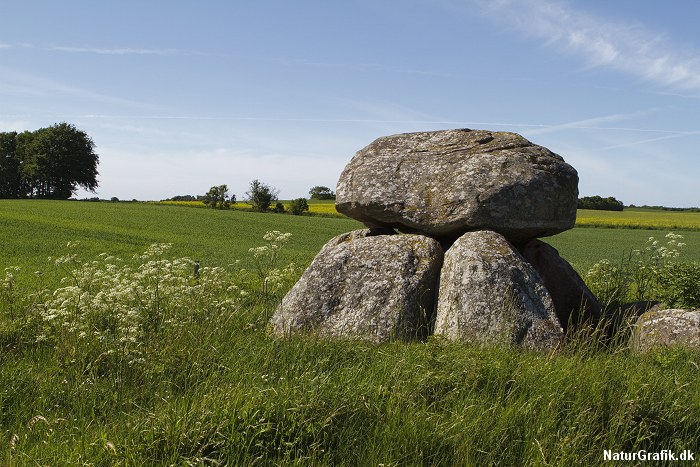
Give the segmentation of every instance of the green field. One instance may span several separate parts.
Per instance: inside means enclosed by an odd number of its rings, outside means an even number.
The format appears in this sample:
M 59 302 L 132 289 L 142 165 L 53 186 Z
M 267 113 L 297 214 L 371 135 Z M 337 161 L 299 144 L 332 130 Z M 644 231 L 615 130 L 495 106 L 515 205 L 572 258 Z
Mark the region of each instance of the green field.
M 65 244 L 70 241 L 80 241 L 85 258 L 90 258 L 104 251 L 126 258 L 142 250 L 152 243 L 173 243 L 173 255 L 199 259 L 203 264 L 224 266 L 247 258 L 248 249 L 257 245 L 265 232 L 272 230 L 291 232 L 294 236 L 288 251 L 290 260 L 307 265 L 325 241 L 338 234 L 362 227 L 361 223 L 344 217 L 334 218 L 253 213 L 234 210 L 188 209 L 175 206 L 138 203 L 90 203 L 65 201 L 18 200 L 0 200 L 0 230 L 4 240 L 0 245 L 0 266 L 21 266 L 25 272 L 43 270 L 49 265 L 47 258 L 59 256 L 65 252 Z M 650 236 L 661 239 L 667 230 L 586 228 L 576 228 L 545 240 L 557 248 L 562 256 L 583 273 L 599 259 L 617 260 L 632 249 L 642 248 Z M 689 260 L 700 261 L 700 231 L 683 231 L 685 246 L 683 255 Z M 651 223 L 657 214 L 672 219 L 685 218 L 686 213 L 653 212 L 645 222 Z M 322 201 L 311 205 L 332 206 L 332 203 Z M 579 215 L 587 216 L 592 211 L 581 211 Z
M 290 260 L 305 266 L 330 237 L 362 226 L 349 219 L 179 207 L 136 203 L 92 203 L 25 200 L 0 202 L 0 464 L 10 466 L 39 465 L 162 466 L 213 465 L 456 465 L 602 465 L 602 449 L 621 451 L 700 450 L 700 352 L 678 349 L 636 356 L 623 339 L 604 346 L 584 336 L 570 336 L 566 350 L 554 356 L 502 348 L 487 349 L 430 338 L 426 342 L 381 344 L 301 338 L 275 339 L 267 333 L 267 319 L 301 270 L 283 278 L 276 289 L 268 283 Z M 630 249 L 643 247 L 649 236 L 663 237 L 663 230 L 576 228 L 547 240 L 582 272 L 600 258 L 617 259 Z M 262 244 L 265 233 L 274 230 L 293 233 L 278 263 L 260 266 L 248 250 Z M 685 231 L 685 259 L 700 259 L 700 232 Z M 154 243 L 173 243 L 171 250 L 144 258 L 133 258 Z M 57 267 L 46 258 L 64 255 L 71 250 L 80 256 Z M 173 258 L 200 259 L 201 278 L 194 280 L 190 262 Z M 92 262 L 101 252 L 121 256 L 124 263 L 103 256 Z M 3 268 L 20 266 L 13 279 Z M 80 241 L 79 248 L 66 248 L 68 241 Z
M 88 259 L 105 252 L 127 259 L 154 243 L 173 243 L 172 255 L 201 260 L 202 265 L 226 266 L 237 260 L 247 260 L 249 248 L 259 245 L 262 237 L 267 231 L 276 230 L 291 232 L 294 236 L 287 252 L 290 260 L 303 264 L 309 262 L 325 241 L 338 234 L 361 227 L 361 223 L 345 218 L 328 218 L 255 213 L 232 210 L 192 209 L 136 203 L 92 203 L 65 201 L 20 200 L 0 200 L 0 230 L 3 240 L 0 244 L 0 267 L 20 266 L 24 272 L 44 271 L 49 265 L 47 258 L 65 254 L 65 245 L 70 241 L 80 241 L 83 257 Z

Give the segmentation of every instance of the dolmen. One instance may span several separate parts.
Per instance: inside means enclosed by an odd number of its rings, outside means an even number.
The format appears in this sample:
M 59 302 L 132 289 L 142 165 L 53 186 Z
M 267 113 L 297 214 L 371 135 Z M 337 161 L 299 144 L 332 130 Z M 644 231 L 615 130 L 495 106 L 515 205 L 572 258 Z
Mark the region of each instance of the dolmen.
M 578 194 L 578 172 L 557 154 L 514 133 L 462 129 L 392 135 L 378 139 L 357 153 L 342 172 L 336 190 L 336 210 L 364 223 L 366 229 L 345 233 L 328 241 L 277 308 L 270 322 L 273 333 L 283 336 L 298 333 L 337 338 L 358 338 L 378 343 L 395 339 L 420 340 L 433 333 L 451 340 L 487 345 L 511 345 L 538 351 L 559 350 L 568 327 L 601 318 L 601 306 L 574 270 L 550 245 L 538 240 L 574 227 Z

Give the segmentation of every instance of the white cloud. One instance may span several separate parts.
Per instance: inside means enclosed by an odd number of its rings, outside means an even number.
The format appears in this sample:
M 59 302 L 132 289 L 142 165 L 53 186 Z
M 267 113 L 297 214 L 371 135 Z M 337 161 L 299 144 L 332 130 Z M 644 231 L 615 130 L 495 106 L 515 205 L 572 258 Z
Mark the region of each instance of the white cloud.
M 579 10 L 564 2 L 549 0 L 519 0 L 477 1 L 486 13 L 500 23 L 504 22 L 526 35 L 544 40 L 546 44 L 560 48 L 568 53 L 582 57 L 588 67 L 608 67 L 631 74 L 654 83 L 688 91 L 700 91 L 700 56 L 681 52 L 679 47 L 661 33 L 652 31 L 640 23 L 626 23 L 614 21 Z

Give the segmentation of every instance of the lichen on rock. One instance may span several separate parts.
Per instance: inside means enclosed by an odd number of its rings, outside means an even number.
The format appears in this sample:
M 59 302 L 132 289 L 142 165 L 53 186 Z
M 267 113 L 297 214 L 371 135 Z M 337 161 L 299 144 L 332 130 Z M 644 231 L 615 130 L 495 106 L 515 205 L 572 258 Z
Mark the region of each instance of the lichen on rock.
M 367 236 L 368 231 L 356 231 L 333 239 L 324 246 L 300 279 L 282 301 L 271 320 L 273 332 L 278 335 L 294 333 L 315 334 L 320 336 L 359 338 L 376 342 L 383 342 L 394 339 L 407 340 L 419 339 L 426 336 L 435 301 L 436 284 L 443 258 L 443 252 L 438 242 L 428 237 L 416 235 L 383 235 Z
M 522 240 L 555 234 L 571 228 L 575 221 L 578 190 L 578 174 L 560 156 L 513 133 L 460 129 L 429 132 L 408 133 L 379 138 L 356 154 L 341 174 L 337 187 L 336 207 L 338 211 L 363 222 L 369 227 L 388 227 L 407 232 L 416 232 L 435 237 L 458 237 L 469 230 L 484 229 L 497 231 L 510 239 Z
M 504 237 L 494 231 L 478 231 L 463 234 L 446 253 L 440 279 L 439 295 L 435 325 L 435 333 L 453 340 L 486 345 L 514 345 L 533 350 L 556 350 L 562 345 L 563 331 L 555 313 L 553 303 L 539 275 Z

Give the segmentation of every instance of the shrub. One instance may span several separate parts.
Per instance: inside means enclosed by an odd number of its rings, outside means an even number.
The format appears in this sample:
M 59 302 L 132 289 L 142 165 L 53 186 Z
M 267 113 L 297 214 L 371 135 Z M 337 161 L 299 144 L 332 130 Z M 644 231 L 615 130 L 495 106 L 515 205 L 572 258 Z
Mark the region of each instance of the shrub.
M 285 207 L 282 203 L 278 201 L 276 204 L 274 210 L 273 208 L 273 212 L 278 213 L 285 213 L 286 211 Z
M 675 308 L 700 308 L 700 264 L 696 263 L 668 263 L 660 267 L 657 280 L 658 284 L 656 298 L 670 307 Z
M 632 251 L 616 265 L 606 259 L 599 261 L 587 273 L 585 278 L 588 286 L 607 310 L 627 302 L 657 300 L 670 307 L 684 307 L 691 308 L 700 307 L 700 264 L 678 261 L 680 250 L 685 244 L 679 241 L 684 236 L 670 232 L 665 236 L 666 244 L 662 245 L 654 237 L 650 237 L 644 248 Z
M 309 211 L 309 206 L 307 200 L 304 198 L 297 198 L 292 201 L 289 208 L 289 212 L 293 215 L 303 215 L 304 212 Z

